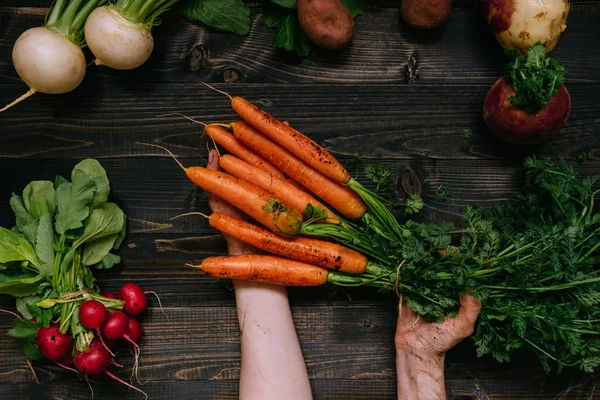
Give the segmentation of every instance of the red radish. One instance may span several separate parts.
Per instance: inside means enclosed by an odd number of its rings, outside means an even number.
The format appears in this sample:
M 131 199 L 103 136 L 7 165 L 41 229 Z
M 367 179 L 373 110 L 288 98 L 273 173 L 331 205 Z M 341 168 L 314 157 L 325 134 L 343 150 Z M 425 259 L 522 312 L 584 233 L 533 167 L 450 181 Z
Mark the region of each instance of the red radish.
M 133 342 L 139 342 L 140 339 L 142 335 L 142 331 L 141 324 L 134 318 L 130 317 L 129 319 L 128 326 L 128 334 L 130 338 Z
M 109 316 L 106 322 L 103 326 L 101 330 L 104 337 L 109 340 L 118 340 L 123 338 L 128 335 L 129 322 L 129 318 L 124 312 L 120 311 L 113 311 Z
M 107 321 L 109 314 L 105 306 L 100 301 L 94 300 L 88 300 L 81 304 L 79 308 L 78 315 L 81 323 L 85 328 L 97 331 L 98 337 L 108 352 L 114 357 L 114 355 L 104 341 L 101 334 L 100 329 L 105 323 Z
M 147 299 L 144 292 L 141 287 L 136 284 L 132 283 L 127 283 L 122 286 L 119 292 L 119 298 L 124 302 L 123 309 L 127 314 L 131 316 L 135 316 L 140 314 L 144 312 L 147 307 Z
M 60 332 L 59 324 L 51 324 L 48 328 L 42 327 L 36 335 L 36 343 L 42 355 L 47 359 L 55 361 L 67 356 L 70 352 L 72 348 L 72 338 L 69 336 Z
M 99 292 L 99 295 L 109 299 L 118 299 L 118 297 L 112 292 L 104 290 L 103 290 Z
M 57 361 L 57 363 L 58 363 L 63 366 L 69 366 L 73 364 L 74 360 L 72 355 L 71 354 L 67 354 L 67 355 Z
M 101 328 L 104 324 L 108 318 L 108 312 L 105 306 L 100 302 L 96 300 L 88 300 L 81 304 L 78 313 L 80 321 L 83 326 L 88 329 L 97 330 Z
M 74 358 L 74 364 L 78 371 L 85 375 L 96 375 L 105 372 L 110 365 L 112 360 L 111 356 L 104 346 L 99 341 L 95 340 L 90 344 L 88 352 L 78 352 Z
M 95 339 L 90 345 L 88 352 L 78 352 L 74 359 L 74 363 L 78 371 L 85 375 L 96 375 L 104 373 L 116 381 L 124 385 L 140 392 L 147 398 L 147 395 L 141 390 L 130 384 L 125 382 L 121 379 L 110 372 L 108 368 L 113 361 L 113 359 L 103 345 Z

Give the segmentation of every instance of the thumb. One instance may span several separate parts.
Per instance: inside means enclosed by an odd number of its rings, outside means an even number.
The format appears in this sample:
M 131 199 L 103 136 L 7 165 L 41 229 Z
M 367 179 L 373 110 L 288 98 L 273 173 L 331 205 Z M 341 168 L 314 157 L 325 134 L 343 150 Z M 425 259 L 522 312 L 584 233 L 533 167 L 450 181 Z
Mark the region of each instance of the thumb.
M 460 298 L 460 308 L 454 320 L 454 326 L 457 332 L 456 333 L 464 337 L 468 337 L 473 333 L 474 327 L 482 306 L 481 301 L 470 294 L 466 294 Z

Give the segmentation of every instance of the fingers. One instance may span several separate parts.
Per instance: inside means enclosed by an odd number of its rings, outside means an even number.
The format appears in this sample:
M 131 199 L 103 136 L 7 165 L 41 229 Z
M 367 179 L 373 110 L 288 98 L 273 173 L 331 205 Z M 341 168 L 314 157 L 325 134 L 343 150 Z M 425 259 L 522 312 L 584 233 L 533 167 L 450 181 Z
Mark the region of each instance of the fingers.
M 447 319 L 444 323 L 457 341 L 456 343 L 469 336 L 473 333 L 476 321 L 482 306 L 481 301 L 468 293 L 460 298 L 460 308 L 455 318 L 451 319 Z

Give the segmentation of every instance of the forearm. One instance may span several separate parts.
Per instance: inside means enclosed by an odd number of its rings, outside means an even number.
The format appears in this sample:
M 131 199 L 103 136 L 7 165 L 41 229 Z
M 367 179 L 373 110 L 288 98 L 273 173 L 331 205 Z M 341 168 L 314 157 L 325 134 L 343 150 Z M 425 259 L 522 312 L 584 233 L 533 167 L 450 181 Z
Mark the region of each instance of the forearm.
M 397 374 L 397 382 L 398 400 L 442 400 L 446 399 L 445 385 L 444 380 L 444 355 L 432 355 L 422 356 L 410 350 L 406 349 L 397 348 L 396 360 Z
M 240 382 L 240 400 L 288 400 L 311 400 L 312 396 L 306 369 L 290 311 L 286 288 L 257 283 L 235 281 L 236 300 L 241 334 L 242 360 Z

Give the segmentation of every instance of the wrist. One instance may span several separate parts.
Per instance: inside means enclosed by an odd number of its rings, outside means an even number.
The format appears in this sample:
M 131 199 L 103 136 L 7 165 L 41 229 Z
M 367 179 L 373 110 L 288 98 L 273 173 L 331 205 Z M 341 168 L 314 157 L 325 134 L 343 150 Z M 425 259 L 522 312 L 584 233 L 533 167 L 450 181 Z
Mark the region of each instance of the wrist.
M 444 369 L 445 353 L 438 353 L 411 348 L 407 346 L 397 346 L 396 362 L 397 372 L 398 400 L 441 400 L 446 399 L 444 376 Z

